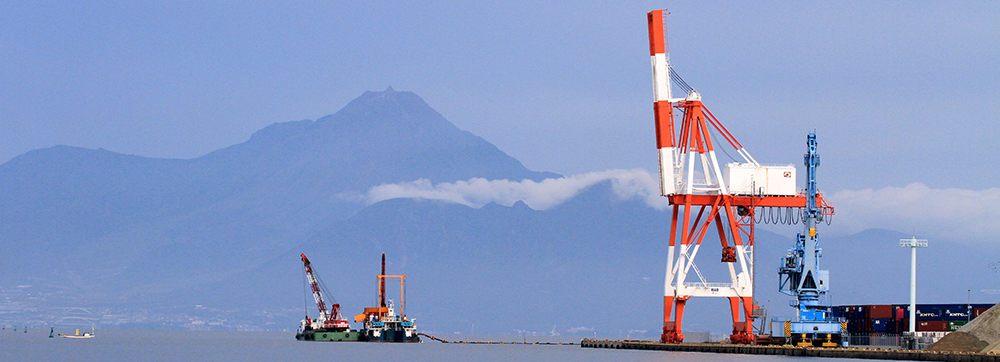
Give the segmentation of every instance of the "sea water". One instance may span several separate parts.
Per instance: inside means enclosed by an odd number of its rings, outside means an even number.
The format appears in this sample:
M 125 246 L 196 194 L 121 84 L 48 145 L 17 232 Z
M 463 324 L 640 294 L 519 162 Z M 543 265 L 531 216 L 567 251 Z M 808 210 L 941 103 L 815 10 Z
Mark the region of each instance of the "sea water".
M 294 340 L 294 333 L 258 332 L 213 332 L 98 330 L 94 339 L 48 338 L 49 329 L 30 329 L 26 334 L 20 328 L 15 332 L 8 325 L 6 330 L 0 330 L 0 361 L 445 361 L 667 361 L 756 362 L 800 360 L 808 357 L 795 357 L 603 349 L 581 348 L 578 338 L 562 337 L 480 336 L 448 336 L 450 340 L 463 341 L 489 340 L 511 342 L 549 342 L 577 343 L 572 345 L 455 344 L 445 344 L 424 338 L 422 343 L 305 342 Z M 57 330 L 56 333 L 73 334 L 73 330 Z

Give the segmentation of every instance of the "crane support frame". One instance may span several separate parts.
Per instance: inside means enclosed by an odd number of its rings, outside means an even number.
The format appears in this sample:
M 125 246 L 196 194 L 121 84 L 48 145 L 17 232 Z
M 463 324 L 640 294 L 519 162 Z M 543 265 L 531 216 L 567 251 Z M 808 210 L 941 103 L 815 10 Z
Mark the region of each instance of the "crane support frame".
M 386 279 L 393 278 L 397 278 L 400 283 L 400 296 L 401 314 L 405 315 L 405 281 L 406 275 L 377 275 L 379 282 L 380 288 L 379 293 L 380 291 L 379 299 L 383 301 L 385 300 L 385 291 L 384 287 Z

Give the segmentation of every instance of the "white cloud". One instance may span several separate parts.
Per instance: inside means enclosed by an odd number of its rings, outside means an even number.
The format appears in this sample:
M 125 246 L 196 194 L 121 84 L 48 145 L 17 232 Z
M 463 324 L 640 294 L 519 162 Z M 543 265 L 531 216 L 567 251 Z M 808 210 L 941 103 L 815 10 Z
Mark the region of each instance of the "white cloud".
M 880 189 L 846 190 L 826 194 L 829 203 L 836 208 L 836 215 L 828 230 L 831 234 L 848 235 L 872 228 L 880 228 L 915 234 L 920 237 L 976 241 L 995 240 L 1000 233 L 1000 206 L 1000 187 L 978 191 L 962 189 L 932 189 L 920 183 L 914 183 L 903 187 L 888 187 Z M 566 202 L 597 183 L 611 181 L 613 191 L 622 200 L 640 199 L 657 210 L 665 210 L 669 206 L 666 198 L 660 196 L 657 177 L 641 169 L 594 172 L 555 179 L 546 179 L 539 182 L 531 181 L 489 180 L 478 178 L 462 181 L 433 184 L 425 179 L 405 183 L 380 185 L 372 188 L 365 194 L 357 198 L 370 204 L 394 198 L 409 198 L 445 201 L 479 208 L 491 202 L 509 206 L 520 200 L 535 210 L 545 210 Z
M 364 198 L 368 204 L 396 198 L 408 198 L 434 200 L 456 203 L 478 208 L 492 202 L 511 207 L 516 201 L 522 201 L 535 210 L 544 210 L 561 204 L 571 199 L 587 188 L 610 179 L 614 193 L 623 200 L 630 199 L 641 199 L 651 206 L 661 210 L 668 206 L 667 200 L 659 196 L 657 180 L 644 170 L 613 170 L 589 173 L 554 179 L 547 179 L 537 182 L 530 180 L 515 181 L 505 180 L 489 180 L 478 178 L 462 181 L 433 184 L 428 180 L 424 179 L 404 183 L 379 185 L 369 190 Z
M 851 234 L 871 228 L 880 228 L 915 234 L 919 237 L 952 239 L 957 241 L 966 240 L 996 240 L 1000 232 L 1000 224 L 995 221 L 1000 218 L 1000 189 L 994 188 L 979 191 L 953 188 L 945 189 L 932 189 L 920 183 L 913 183 L 904 187 L 888 187 L 877 190 L 870 189 L 858 190 L 844 190 L 827 195 L 830 204 L 836 207 L 836 215 L 833 220 L 832 228 L 841 233 Z

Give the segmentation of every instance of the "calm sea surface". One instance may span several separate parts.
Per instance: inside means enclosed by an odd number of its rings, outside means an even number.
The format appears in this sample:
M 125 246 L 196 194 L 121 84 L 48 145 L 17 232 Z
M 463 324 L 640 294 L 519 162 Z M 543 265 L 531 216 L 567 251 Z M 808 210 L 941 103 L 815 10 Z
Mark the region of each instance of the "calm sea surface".
M 255 332 L 203 332 L 99 330 L 95 338 L 78 340 L 62 338 L 48 338 L 49 330 L 35 329 L 23 334 L 23 328 L 14 333 L 8 325 L 6 330 L 0 330 L 0 361 L 447 361 L 669 361 L 752 362 L 806 360 L 821 362 L 834 359 L 814 359 L 777 356 L 754 356 L 742 355 L 594 349 L 585 349 L 577 345 L 479 345 L 445 344 L 425 339 L 425 343 L 413 344 L 296 342 L 292 333 Z M 447 336 L 457 340 L 522 341 L 522 336 Z M 580 342 L 577 338 L 557 337 L 527 337 L 527 341 Z M 72 330 L 57 330 L 57 333 L 73 333 Z

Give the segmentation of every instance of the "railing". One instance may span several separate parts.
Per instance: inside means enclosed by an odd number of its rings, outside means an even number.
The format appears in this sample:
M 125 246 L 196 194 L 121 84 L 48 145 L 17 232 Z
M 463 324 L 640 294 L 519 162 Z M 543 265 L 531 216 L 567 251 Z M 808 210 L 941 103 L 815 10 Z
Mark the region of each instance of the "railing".
M 690 282 L 690 283 L 686 282 L 682 285 L 687 288 L 731 288 L 735 286 L 731 283 L 712 283 Z
M 917 332 L 915 341 L 907 333 L 901 334 L 867 334 L 863 333 L 847 334 L 843 337 L 848 341 L 850 346 L 868 346 L 876 348 L 893 348 L 923 350 L 929 347 L 943 337 L 949 332 Z
M 848 341 L 849 346 L 861 346 L 884 347 L 901 347 L 903 344 L 903 336 L 896 334 L 870 334 L 857 333 L 853 334 L 845 334 L 843 338 Z

